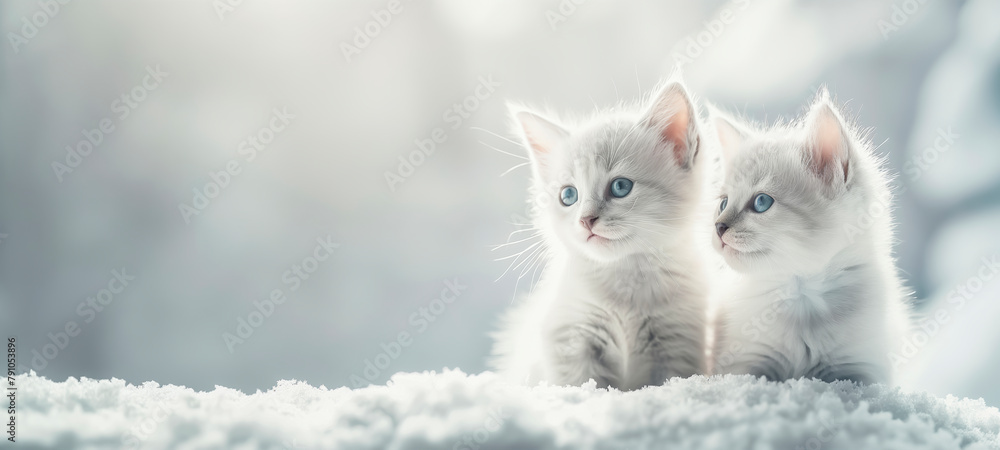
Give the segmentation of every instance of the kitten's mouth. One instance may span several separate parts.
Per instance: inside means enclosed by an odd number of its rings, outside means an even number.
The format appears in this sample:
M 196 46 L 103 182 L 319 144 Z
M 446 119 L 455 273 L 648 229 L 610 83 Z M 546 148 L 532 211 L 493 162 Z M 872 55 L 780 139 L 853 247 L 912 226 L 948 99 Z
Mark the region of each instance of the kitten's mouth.
M 720 250 L 723 251 L 728 251 L 733 253 L 740 254 L 745 253 L 745 251 L 728 243 L 727 244 L 724 240 L 722 241 L 721 242 L 721 246 Z
M 755 253 L 755 252 L 742 249 L 738 246 L 734 246 L 731 244 L 726 242 L 724 238 L 717 238 L 720 244 L 719 252 L 724 252 L 727 250 L 733 253 L 740 254 Z
M 596 234 L 591 232 L 590 236 L 587 237 L 585 241 L 590 243 L 592 239 L 594 242 L 599 243 L 605 243 L 611 240 L 607 238 Z
M 759 257 L 767 254 L 769 250 L 761 249 L 754 250 L 737 247 L 725 242 L 724 240 L 720 239 L 721 246 L 719 250 L 721 254 L 730 254 L 741 257 Z

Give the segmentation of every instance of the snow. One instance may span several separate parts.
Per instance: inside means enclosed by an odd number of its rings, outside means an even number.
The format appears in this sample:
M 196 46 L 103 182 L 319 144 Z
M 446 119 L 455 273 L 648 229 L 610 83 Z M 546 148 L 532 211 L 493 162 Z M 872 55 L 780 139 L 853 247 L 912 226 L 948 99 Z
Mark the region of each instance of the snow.
M 61 448 L 306 448 L 369 449 L 438 448 L 446 449 L 533 448 L 722 448 L 785 449 L 1000 448 L 1000 411 L 978 400 L 941 397 L 877 385 L 869 386 L 802 380 L 774 383 L 746 376 L 697 377 L 670 380 L 664 385 L 631 392 L 597 389 L 592 382 L 581 387 L 521 386 L 506 383 L 490 372 L 469 376 L 456 369 L 442 372 L 397 373 L 388 384 L 355 389 L 315 387 L 297 381 L 282 381 L 266 392 L 247 394 L 220 386 L 208 392 L 150 382 L 137 387 L 120 380 L 70 379 L 57 383 L 32 373 L 18 376 L 18 443 Z

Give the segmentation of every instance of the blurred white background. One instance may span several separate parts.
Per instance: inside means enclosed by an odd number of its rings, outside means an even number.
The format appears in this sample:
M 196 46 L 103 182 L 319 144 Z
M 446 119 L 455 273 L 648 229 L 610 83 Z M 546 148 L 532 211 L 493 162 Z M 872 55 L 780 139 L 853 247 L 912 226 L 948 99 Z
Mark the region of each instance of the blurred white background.
M 499 175 L 522 161 L 489 148 L 522 154 L 507 132 L 506 99 L 582 112 L 635 99 L 666 75 L 682 54 L 686 82 L 699 97 L 759 121 L 793 118 L 822 84 L 871 135 L 897 178 L 898 263 L 924 314 L 944 310 L 949 317 L 919 342 L 905 381 L 916 388 L 1000 402 L 995 375 L 1000 366 L 1000 281 L 983 280 L 961 308 L 951 290 L 977 276 L 985 258 L 1000 253 L 1000 32 L 1000 4 L 994 1 L 840 0 L 659 1 L 481 0 L 298 2 L 247 0 L 230 8 L 228 0 L 44 2 L 0 3 L 0 28 L 7 37 L 0 88 L 0 331 L 18 337 L 20 365 L 59 382 L 69 376 L 181 384 L 202 390 L 222 385 L 253 392 L 288 377 L 333 387 L 352 384 L 352 378 L 383 384 L 393 372 L 459 367 L 468 372 L 483 371 L 496 318 L 529 283 L 507 274 L 490 246 L 504 242 L 525 212 L 527 168 Z M 277 288 L 287 297 L 232 353 L 224 338 Z M 390 186 L 385 177 L 440 127 L 448 138 L 403 181 Z M 180 208 L 230 163 L 240 169 L 202 211 L 185 219 Z M 318 239 L 328 237 L 339 245 L 296 290 L 286 272 L 312 254 Z M 276 107 L 295 116 L 249 161 L 249 135 L 265 137 Z M 88 155 L 67 163 L 67 146 L 75 147 L 103 121 L 114 127 Z M 121 268 L 136 277 L 105 306 L 95 298 Z M 434 300 L 455 279 L 467 288 L 443 309 Z M 405 330 L 413 343 L 375 361 Z M 471 101 L 484 78 L 500 86 Z M 366 370 L 366 361 L 390 363 L 384 370 Z M 60 338 L 71 320 L 78 335 Z M 53 162 L 73 170 L 57 176 Z

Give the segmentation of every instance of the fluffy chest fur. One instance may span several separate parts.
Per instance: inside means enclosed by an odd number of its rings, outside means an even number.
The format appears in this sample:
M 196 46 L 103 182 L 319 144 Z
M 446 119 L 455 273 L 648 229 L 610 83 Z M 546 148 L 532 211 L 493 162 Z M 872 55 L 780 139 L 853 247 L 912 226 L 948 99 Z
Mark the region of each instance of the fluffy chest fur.
M 845 379 L 868 382 L 883 380 L 888 376 L 885 358 L 888 349 L 884 347 L 886 291 L 875 268 L 864 263 L 830 268 L 812 276 L 793 276 L 782 279 L 765 280 L 747 277 L 735 282 L 722 313 L 720 345 L 716 349 L 716 372 L 750 373 L 778 380 L 801 377 L 812 377 L 826 380 Z
M 704 372 L 702 351 L 704 347 L 705 293 L 696 270 L 681 271 L 679 266 L 652 262 L 649 255 L 640 255 L 612 269 L 588 268 L 579 262 L 565 265 L 566 277 L 579 282 L 562 284 L 560 289 L 552 293 L 551 302 L 544 315 L 542 334 L 547 347 L 543 356 L 551 370 L 549 376 L 555 379 L 569 379 L 585 381 L 584 376 L 593 377 L 599 384 L 628 389 L 659 383 L 672 376 L 685 376 Z

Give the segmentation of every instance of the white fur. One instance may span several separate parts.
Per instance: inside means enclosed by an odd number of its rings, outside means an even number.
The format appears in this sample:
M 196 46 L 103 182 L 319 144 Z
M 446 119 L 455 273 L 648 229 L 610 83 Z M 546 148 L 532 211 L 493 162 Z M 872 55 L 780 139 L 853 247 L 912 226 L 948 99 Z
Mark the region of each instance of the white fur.
M 680 82 L 671 82 L 662 87 L 642 110 L 600 113 L 577 124 L 560 124 L 525 110 L 513 111 L 532 162 L 535 211 L 533 222 L 546 263 L 541 279 L 530 294 L 508 312 L 496 337 L 492 364 L 503 376 L 532 385 L 542 382 L 559 385 L 578 385 L 594 378 L 598 385 L 629 389 L 661 384 L 670 377 L 705 373 L 705 348 L 706 296 L 703 263 L 699 253 L 709 245 L 710 236 L 697 226 L 710 218 L 694 213 L 706 210 L 702 195 L 704 147 L 699 132 L 697 111 Z M 622 176 L 635 182 L 630 195 L 617 199 L 609 194 L 609 183 Z M 579 200 L 569 207 L 561 205 L 558 194 L 567 184 L 577 187 Z M 592 237 L 580 218 L 597 215 Z
M 891 383 L 894 369 L 889 354 L 898 351 L 909 328 L 909 307 L 891 255 L 892 234 L 888 180 L 868 141 L 847 125 L 823 89 L 802 122 L 756 131 L 714 110 L 711 117 L 724 155 L 725 177 L 715 208 L 717 219 L 731 228 L 713 238 L 713 246 L 733 270 L 721 276 L 723 289 L 713 352 L 714 373 L 748 373 L 778 380 L 801 377 Z M 750 206 L 758 192 L 773 196 L 774 205 L 763 213 L 754 212 Z M 721 198 L 728 197 L 727 208 L 720 213 Z

